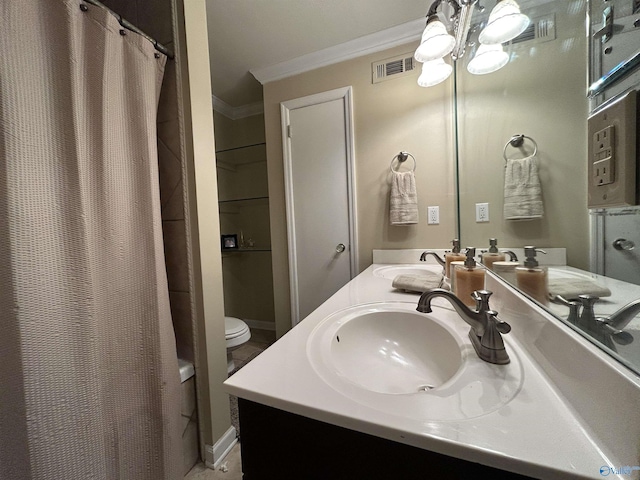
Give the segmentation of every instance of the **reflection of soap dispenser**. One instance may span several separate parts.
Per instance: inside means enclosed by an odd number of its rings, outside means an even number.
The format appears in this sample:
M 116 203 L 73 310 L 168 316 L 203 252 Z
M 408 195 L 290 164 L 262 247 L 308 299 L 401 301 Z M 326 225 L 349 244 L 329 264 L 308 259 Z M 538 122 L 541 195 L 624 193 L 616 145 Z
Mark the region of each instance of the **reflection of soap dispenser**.
M 516 277 L 515 268 L 519 266 L 518 260 L 516 254 L 513 252 L 508 250 L 504 250 L 501 252 L 509 255 L 510 259 L 506 261 L 497 261 L 493 263 L 492 268 L 494 272 L 506 281 L 511 284 L 515 286 L 516 284 Z
M 456 261 L 465 261 L 466 257 L 461 251 L 459 239 L 453 239 L 452 241 L 453 247 L 451 252 L 445 254 L 445 275 L 448 279 L 452 277 L 451 268 L 451 262 Z
M 485 289 L 485 269 L 477 265 L 474 258 L 475 254 L 475 248 L 469 246 L 466 250 L 466 257 L 463 265 L 455 265 L 454 272 L 455 279 L 454 283 L 455 287 L 454 294 L 466 305 L 473 308 L 476 304 L 475 299 L 471 296 L 474 291 Z
M 516 267 L 516 281 L 517 287 L 537 301 L 545 305 L 548 305 L 548 283 L 547 268 L 543 266 L 539 266 L 539 264 L 535 257 L 537 252 L 546 253 L 544 250 L 537 249 L 533 246 L 524 246 L 525 256 L 524 266 Z
M 493 238 L 489 238 L 490 246 L 488 252 L 483 253 L 481 261 L 486 268 L 493 270 L 493 266 L 494 262 L 505 261 L 506 257 L 504 253 L 499 253 L 497 246 L 497 239 Z

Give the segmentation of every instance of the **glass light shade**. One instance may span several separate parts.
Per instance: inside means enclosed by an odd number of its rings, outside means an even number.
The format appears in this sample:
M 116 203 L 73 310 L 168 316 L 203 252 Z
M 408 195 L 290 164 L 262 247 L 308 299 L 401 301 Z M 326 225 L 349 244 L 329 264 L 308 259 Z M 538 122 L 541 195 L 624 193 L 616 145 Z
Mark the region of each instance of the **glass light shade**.
M 440 83 L 447 79 L 452 74 L 452 66 L 444 62 L 443 58 L 438 58 L 438 59 L 426 62 L 422 65 L 422 72 L 417 82 L 421 87 L 429 87 Z
M 508 63 L 509 56 L 503 49 L 502 44 L 488 45 L 481 44 L 478 49 L 475 55 L 468 64 L 467 69 L 471 74 L 479 75 L 491 73 L 497 71 Z
M 455 38 L 447 32 L 446 28 L 442 22 L 436 20 L 428 22 L 423 33 L 420 46 L 417 49 L 414 55 L 415 59 L 420 62 L 426 62 L 440 58 L 451 52 L 455 43 Z
M 479 36 L 480 43 L 485 44 L 496 44 L 508 42 L 522 33 L 528 27 L 530 20 L 526 15 L 522 14 L 518 5 L 515 0 L 501 0 L 496 5 L 490 14 L 487 26 L 482 30 Z

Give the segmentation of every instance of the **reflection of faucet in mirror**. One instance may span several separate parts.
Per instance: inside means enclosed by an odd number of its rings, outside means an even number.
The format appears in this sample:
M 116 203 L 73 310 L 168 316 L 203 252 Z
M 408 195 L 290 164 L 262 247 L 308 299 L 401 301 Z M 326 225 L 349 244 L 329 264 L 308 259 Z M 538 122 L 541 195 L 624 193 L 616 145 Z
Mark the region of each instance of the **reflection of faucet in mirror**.
M 457 297 L 452 293 L 443 289 L 432 289 L 423 293 L 418 302 L 417 311 L 424 313 L 432 313 L 431 302 L 433 298 L 442 297 L 448 300 L 460 316 L 471 327 L 469 337 L 479 357 L 486 362 L 497 364 L 506 364 L 510 362 L 501 334 L 507 334 L 511 329 L 510 325 L 497 318 L 498 312 L 491 310 L 489 306 L 489 298 L 493 293 L 484 289 L 474 292 L 473 296 L 476 302 L 476 310 L 471 310 Z
M 553 270 L 553 282 L 580 274 L 604 284 L 612 293 L 606 315 L 618 310 L 631 299 L 640 297 L 640 288 L 620 284 L 616 280 L 639 284 L 638 273 L 639 249 L 629 250 L 632 241 L 640 245 L 637 237 L 630 238 L 640 218 L 640 206 L 588 210 L 586 185 L 591 179 L 587 158 L 591 139 L 584 125 L 589 115 L 623 92 L 640 89 L 638 77 L 629 76 L 589 101 L 584 92 L 585 74 L 592 83 L 627 59 L 630 52 L 619 49 L 602 56 L 601 39 L 592 36 L 601 26 L 601 22 L 586 20 L 602 18 L 603 12 L 612 2 L 574 2 L 576 8 L 568 10 L 561 0 L 531 0 L 523 9 L 537 29 L 545 23 L 549 28 L 545 43 L 534 43 L 523 36 L 511 44 L 510 78 L 500 85 L 490 82 L 480 85 L 463 62 L 456 62 L 456 84 L 454 88 L 458 133 L 456 148 L 460 229 L 456 234 L 464 237 L 466 243 L 482 245 L 488 236 L 499 237 L 501 245 L 514 247 L 535 242 L 541 246 L 566 248 L 566 264 L 583 272 Z M 493 122 L 496 108 L 504 115 L 517 121 L 519 131 L 534 134 L 537 143 L 544 146 L 535 157 L 539 163 L 543 201 L 548 201 L 544 220 L 494 222 L 504 216 L 504 164 L 499 163 L 501 148 L 514 132 L 513 122 Z M 564 322 L 568 314 L 574 325 L 583 307 L 579 304 L 548 308 L 551 314 L 561 314 Z M 634 353 L 617 345 L 627 365 L 640 374 L 640 363 Z M 477 202 L 488 203 L 492 223 L 477 222 Z M 545 79 L 534 85 L 526 79 L 527 72 L 546 71 Z M 516 285 L 512 265 L 499 272 L 500 277 Z M 610 19 L 617 25 L 630 13 L 619 8 Z M 625 33 L 637 43 L 640 27 Z M 521 156 L 534 156 L 534 150 L 526 144 Z M 590 273 L 611 276 L 612 281 L 592 277 Z M 612 337 L 602 334 L 610 342 L 625 336 L 617 333 Z M 497 3 L 485 1 L 488 11 Z M 473 24 L 484 18 L 476 13 Z M 559 113 L 552 119 L 547 113 L 551 111 Z M 586 22 L 590 35 L 584 35 Z
M 443 267 L 445 266 L 445 262 L 436 252 L 430 251 L 426 251 L 421 254 L 420 259 L 422 262 L 426 261 L 426 257 L 429 255 L 433 256 L 434 258 L 437 262 L 439 264 Z
M 509 261 L 514 262 L 518 262 L 518 260 L 517 256 L 513 251 L 509 250 L 500 250 L 501 252 L 506 254 L 509 255 Z
M 600 299 L 596 296 L 583 294 L 578 297 L 582 305 L 582 311 L 574 323 L 583 330 L 612 350 L 616 351 L 614 342 L 620 345 L 627 345 L 633 342 L 634 338 L 629 332 L 622 331 L 628 324 L 640 311 L 640 299 L 631 302 L 608 317 L 600 317 L 595 315 L 594 308 L 595 303 Z
M 551 301 L 562 304 L 569 307 L 569 314 L 566 320 L 573 325 L 577 325 L 580 303 L 574 301 L 570 301 L 559 295 L 550 296 Z

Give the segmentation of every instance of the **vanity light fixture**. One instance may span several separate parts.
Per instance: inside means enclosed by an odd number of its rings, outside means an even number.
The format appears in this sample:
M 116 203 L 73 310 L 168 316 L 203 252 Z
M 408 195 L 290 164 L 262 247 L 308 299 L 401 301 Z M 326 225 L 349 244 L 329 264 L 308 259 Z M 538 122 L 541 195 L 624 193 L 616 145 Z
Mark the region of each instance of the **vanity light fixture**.
M 449 34 L 444 24 L 438 19 L 437 14 L 430 14 L 424 31 L 422 35 L 421 42 L 414 55 L 416 60 L 423 63 L 441 58 L 448 54 L 453 50 L 455 42 L 455 38 Z
M 414 55 L 416 60 L 423 63 L 422 73 L 417 81 L 420 86 L 433 86 L 448 78 L 452 70 L 452 66 L 443 61 L 443 57 L 450 53 L 454 62 L 463 57 L 468 40 L 473 12 L 478 0 L 435 0 L 431 5 L 427 14 L 427 23 L 419 46 Z M 529 18 L 521 12 L 516 0 L 498 0 L 489 17 L 486 27 L 480 32 L 479 39 L 480 43 L 475 56 L 469 63 L 467 68 L 470 73 L 477 74 L 493 73 L 508 63 L 508 55 L 503 49 L 501 44 L 511 40 L 521 34 L 529 24 Z M 438 15 L 438 8 L 447 5 L 452 12 L 447 20 L 449 30 L 453 32 L 451 36 L 445 24 Z M 479 6 L 480 12 L 485 8 Z M 445 14 L 441 10 L 440 15 Z
M 426 87 L 432 86 L 442 82 L 448 78 L 451 75 L 453 68 L 450 64 L 446 63 L 443 58 L 438 58 L 438 59 L 425 62 L 422 67 L 422 72 L 417 81 L 419 86 Z
M 470 73 L 477 75 L 481 75 L 494 72 L 505 66 L 509 59 L 509 55 L 504 50 L 501 44 L 488 45 L 484 44 L 480 44 L 475 55 L 468 64 L 467 69 Z
M 528 26 L 530 22 L 529 18 L 525 15 L 521 13 L 519 6 L 515 0 L 498 0 L 498 2 L 490 13 L 489 19 L 487 25 L 481 32 L 479 36 L 480 43 L 485 44 L 495 44 L 508 42 L 522 33 Z

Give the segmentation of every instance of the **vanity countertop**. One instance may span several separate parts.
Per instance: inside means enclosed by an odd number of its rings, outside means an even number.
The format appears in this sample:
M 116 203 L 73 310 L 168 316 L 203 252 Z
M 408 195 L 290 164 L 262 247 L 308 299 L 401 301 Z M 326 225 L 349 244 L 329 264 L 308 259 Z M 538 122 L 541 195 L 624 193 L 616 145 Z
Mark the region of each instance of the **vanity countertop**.
M 358 305 L 381 302 L 405 302 L 417 304 L 418 294 L 402 292 L 391 288 L 391 280 L 378 276 L 375 271 L 388 265 L 373 264 L 351 281 L 258 357 L 227 380 L 224 385 L 227 392 L 245 399 L 324 422 L 485 465 L 539 478 L 600 478 L 600 467 L 634 465 L 637 459 L 617 457 L 619 451 L 607 438 L 604 442 L 574 408 L 563 393 L 522 346 L 523 340 L 518 335 L 523 331 L 531 332 L 530 328 L 514 328 L 510 334 L 504 336 L 508 352 L 515 358 L 522 378 L 517 391 L 499 407 L 481 415 L 445 420 L 430 418 L 427 409 L 393 411 L 374 403 L 359 401 L 357 396 L 343 394 L 323 380 L 308 358 L 309 337 L 325 319 L 339 310 Z M 632 394 L 640 392 L 640 379 L 622 372 L 609 358 L 602 354 L 602 359 L 631 389 Z M 523 321 L 516 309 L 506 307 L 499 317 L 513 325 Z M 532 305 L 533 310 L 543 323 L 556 321 Z M 541 328 L 538 338 L 527 338 L 528 344 L 543 340 L 547 329 Z M 448 303 L 436 298 L 434 305 L 453 311 Z M 469 329 L 461 318 L 455 328 L 462 332 Z M 567 332 L 574 342 L 585 342 L 573 332 Z M 505 286 L 500 296 L 517 295 Z M 483 402 L 482 386 L 479 386 L 477 402 Z M 630 432 L 629 438 L 640 438 L 640 432 Z M 599 355 L 596 349 L 586 345 L 593 355 Z M 634 473 L 619 478 L 636 478 Z M 617 478 L 612 472 L 607 478 Z M 416 393 L 401 396 L 425 395 Z

